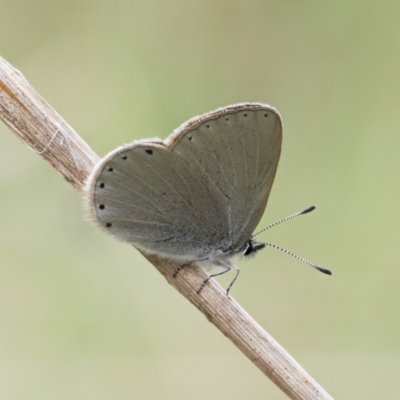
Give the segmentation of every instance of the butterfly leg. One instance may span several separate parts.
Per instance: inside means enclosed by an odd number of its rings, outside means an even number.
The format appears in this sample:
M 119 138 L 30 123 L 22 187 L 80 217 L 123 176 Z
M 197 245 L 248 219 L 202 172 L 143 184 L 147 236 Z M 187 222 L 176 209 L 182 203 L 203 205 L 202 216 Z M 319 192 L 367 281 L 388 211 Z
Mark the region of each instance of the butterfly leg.
M 181 270 L 185 267 L 191 264 L 192 263 L 187 263 L 185 264 L 184 264 L 178 267 L 174 272 L 172 276 L 174 277 L 172 278 L 176 278 L 176 277 Z
M 229 296 L 229 292 L 231 288 L 237 279 L 239 275 L 240 271 L 233 263 L 232 265 L 231 263 L 230 268 L 235 270 L 236 272 L 236 273 L 233 279 L 227 289 L 227 296 Z
M 209 275 L 207 279 L 203 282 L 197 291 L 197 294 L 199 294 L 205 286 L 210 279 L 217 276 L 225 274 L 227 272 L 233 268 L 234 268 L 238 271 L 239 270 L 230 263 L 225 263 L 215 262 L 215 266 L 216 265 L 219 267 L 223 268 L 223 270 L 217 273 Z M 227 294 L 234 281 L 236 280 L 238 273 L 237 273 L 233 281 L 230 285 L 228 289 Z

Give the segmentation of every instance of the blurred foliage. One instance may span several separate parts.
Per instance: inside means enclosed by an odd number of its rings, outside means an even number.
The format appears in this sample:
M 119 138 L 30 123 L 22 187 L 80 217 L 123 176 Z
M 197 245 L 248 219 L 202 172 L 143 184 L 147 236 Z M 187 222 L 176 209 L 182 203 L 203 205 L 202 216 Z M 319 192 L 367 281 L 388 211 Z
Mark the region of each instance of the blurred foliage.
M 101 156 L 120 144 L 139 138 L 158 136 L 164 138 L 186 118 L 239 101 L 262 101 L 279 108 L 286 125 L 282 157 L 267 210 L 260 226 L 313 204 L 318 204 L 318 211 L 267 232 L 264 237 L 334 271 L 333 277 L 327 277 L 283 254 L 267 249 L 254 260 L 237 263 L 243 270 L 232 294 L 332 395 L 341 399 L 398 398 L 397 378 L 400 372 L 399 271 L 396 249 L 399 236 L 399 186 L 395 176 L 399 168 L 399 123 L 400 3 L 365 1 L 342 2 L 298 1 L 224 1 L 100 0 L 96 1 L 0 0 L 0 54 L 15 66 Z M 80 197 L 41 158 L 21 144 L 2 123 L 0 127 L 0 357 L 2 399 L 205 399 L 282 399 L 287 398 L 185 300 L 132 248 L 99 234 L 83 218 Z

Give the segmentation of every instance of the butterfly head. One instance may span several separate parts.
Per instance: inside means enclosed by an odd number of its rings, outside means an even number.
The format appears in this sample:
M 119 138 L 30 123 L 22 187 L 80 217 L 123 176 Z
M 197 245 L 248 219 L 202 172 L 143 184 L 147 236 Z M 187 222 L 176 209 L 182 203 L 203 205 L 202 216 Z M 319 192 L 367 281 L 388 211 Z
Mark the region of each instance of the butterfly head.
M 264 243 L 257 242 L 252 238 L 250 238 L 245 245 L 243 250 L 242 253 L 243 256 L 253 256 L 260 250 L 266 247 L 266 244 Z

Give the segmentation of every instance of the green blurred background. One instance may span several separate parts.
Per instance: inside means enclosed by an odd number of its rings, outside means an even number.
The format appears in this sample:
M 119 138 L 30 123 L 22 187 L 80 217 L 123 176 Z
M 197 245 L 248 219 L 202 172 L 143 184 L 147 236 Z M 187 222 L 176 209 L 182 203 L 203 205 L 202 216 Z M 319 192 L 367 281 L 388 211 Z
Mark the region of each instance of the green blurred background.
M 252 260 L 237 261 L 243 271 L 231 294 L 337 399 L 391 399 L 399 397 L 400 354 L 399 287 L 399 189 L 400 11 L 400 3 L 367 1 L 340 2 L 302 1 L 182 1 L 149 0 L 48 1 L 0 0 L 0 55 L 18 68 L 44 97 L 100 155 L 134 139 L 158 136 L 163 138 L 189 117 L 235 102 L 262 101 L 279 108 L 285 124 L 283 150 L 278 172 L 261 226 L 315 203 L 318 211 L 264 233 L 263 239 L 287 248 L 335 272 L 330 278 L 273 249 L 267 249 Z M 98 232 L 84 220 L 80 196 L 46 163 L 0 123 L 0 399 L 283 399 L 287 398 L 212 325 L 165 281 L 137 251 Z

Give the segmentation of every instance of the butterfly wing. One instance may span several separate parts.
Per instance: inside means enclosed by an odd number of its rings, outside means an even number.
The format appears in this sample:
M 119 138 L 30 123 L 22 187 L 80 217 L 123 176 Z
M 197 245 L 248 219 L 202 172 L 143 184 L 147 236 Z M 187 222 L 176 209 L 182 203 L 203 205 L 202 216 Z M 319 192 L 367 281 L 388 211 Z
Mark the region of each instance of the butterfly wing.
M 196 170 L 198 175 L 203 175 L 209 183 L 210 187 L 220 203 L 224 205 L 223 222 L 219 217 L 215 222 L 227 226 L 229 241 L 234 251 L 238 251 L 247 242 L 260 220 L 265 209 L 276 172 L 281 150 L 282 134 L 282 124 L 280 116 L 276 110 L 264 104 L 254 103 L 244 103 L 226 107 L 190 120 L 179 128 L 167 139 L 166 144 L 173 152 L 181 157 Z
M 137 141 L 114 150 L 97 164 L 88 179 L 85 190 L 88 207 L 93 217 L 103 229 L 120 239 L 134 244 L 146 251 L 190 261 L 216 257 L 219 253 L 236 252 L 247 242 L 263 214 L 275 175 L 279 158 L 282 138 L 282 126 L 280 117 L 276 110 L 264 104 L 246 103 L 226 107 L 190 120 L 179 128 L 165 140 L 147 140 Z
M 163 141 L 139 141 L 116 149 L 98 163 L 88 179 L 86 187 L 87 202 L 92 215 L 100 227 L 121 240 L 132 243 L 146 251 L 188 260 L 199 260 L 209 253 L 211 244 L 215 241 L 222 241 L 226 233 L 220 230 L 216 232 L 209 231 L 214 221 L 224 214 L 223 204 L 218 201 L 204 176 L 199 175 L 199 171 L 188 166 L 183 159 L 166 148 Z

